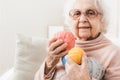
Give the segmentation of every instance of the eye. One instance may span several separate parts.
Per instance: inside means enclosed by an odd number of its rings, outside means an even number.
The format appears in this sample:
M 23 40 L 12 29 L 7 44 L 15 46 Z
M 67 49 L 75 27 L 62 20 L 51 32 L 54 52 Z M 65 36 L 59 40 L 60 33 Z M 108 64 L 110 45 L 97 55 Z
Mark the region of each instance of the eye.
M 86 13 L 87 15 L 87 16 L 91 17 L 95 17 L 97 14 L 98 13 L 94 10 L 89 9 L 89 11 L 88 9 Z
M 74 9 L 70 11 L 69 14 L 73 19 L 74 19 L 78 18 L 81 14 L 81 12 L 79 10 L 75 9 Z
M 79 11 L 74 11 L 73 16 L 73 18 L 78 18 L 81 14 L 81 12 Z
M 76 11 L 75 10 L 74 15 L 78 16 L 82 14 L 81 13 L 80 11 Z

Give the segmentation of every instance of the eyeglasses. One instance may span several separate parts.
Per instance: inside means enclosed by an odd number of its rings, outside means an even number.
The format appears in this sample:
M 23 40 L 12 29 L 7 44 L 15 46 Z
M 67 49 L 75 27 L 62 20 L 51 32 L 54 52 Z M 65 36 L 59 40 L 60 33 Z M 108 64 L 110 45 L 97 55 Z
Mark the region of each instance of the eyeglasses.
M 98 15 L 102 15 L 102 13 L 98 12 L 97 11 L 92 9 L 89 9 L 84 12 L 83 11 L 84 16 L 87 16 L 85 17 L 92 19 L 90 18 L 94 18 L 98 16 Z M 69 12 L 69 16 L 73 18 L 74 19 L 78 19 L 82 14 L 83 13 L 79 10 L 77 9 L 73 9 Z

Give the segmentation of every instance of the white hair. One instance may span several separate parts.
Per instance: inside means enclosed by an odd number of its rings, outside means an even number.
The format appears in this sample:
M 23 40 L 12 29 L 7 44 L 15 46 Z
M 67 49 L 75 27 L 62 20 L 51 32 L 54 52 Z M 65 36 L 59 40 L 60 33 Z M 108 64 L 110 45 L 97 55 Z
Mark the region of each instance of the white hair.
M 103 15 L 102 21 L 103 23 L 103 27 L 102 32 L 106 32 L 107 27 L 109 22 L 107 21 L 109 21 L 108 18 L 109 18 L 108 15 L 108 9 L 106 4 L 105 6 L 105 0 L 93 0 L 93 1 L 95 4 L 96 8 L 99 8 L 101 11 Z M 76 1 L 77 0 L 68 0 L 66 1 L 64 7 L 65 5 L 64 12 L 65 20 L 65 24 L 70 27 L 72 26 L 72 24 L 69 14 L 70 11 L 73 7 Z

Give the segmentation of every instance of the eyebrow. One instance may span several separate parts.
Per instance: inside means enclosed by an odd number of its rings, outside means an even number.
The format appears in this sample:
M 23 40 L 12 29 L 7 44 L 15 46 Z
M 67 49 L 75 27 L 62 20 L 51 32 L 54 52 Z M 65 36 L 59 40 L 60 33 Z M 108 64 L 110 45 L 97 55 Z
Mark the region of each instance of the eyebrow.
M 91 9 L 93 10 L 100 11 L 94 7 L 90 7 L 92 6 L 85 8 L 85 10 Z M 73 9 L 80 10 L 79 8 L 71 8 Z

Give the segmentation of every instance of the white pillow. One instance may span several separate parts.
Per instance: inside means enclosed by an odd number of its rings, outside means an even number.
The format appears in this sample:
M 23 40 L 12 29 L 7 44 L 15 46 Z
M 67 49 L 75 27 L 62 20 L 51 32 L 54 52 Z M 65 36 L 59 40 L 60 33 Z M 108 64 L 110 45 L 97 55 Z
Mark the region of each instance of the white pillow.
M 47 39 L 45 38 L 40 38 L 42 37 L 36 38 L 37 37 L 32 38 L 30 37 L 26 37 L 22 35 L 18 34 L 20 35 L 17 35 L 16 50 L 15 62 L 13 70 L 13 72 L 12 76 L 10 76 L 9 80 L 34 80 L 34 76 L 36 72 L 39 68 L 41 64 L 41 62 L 43 62 L 44 57 L 45 59 L 46 51 Z

